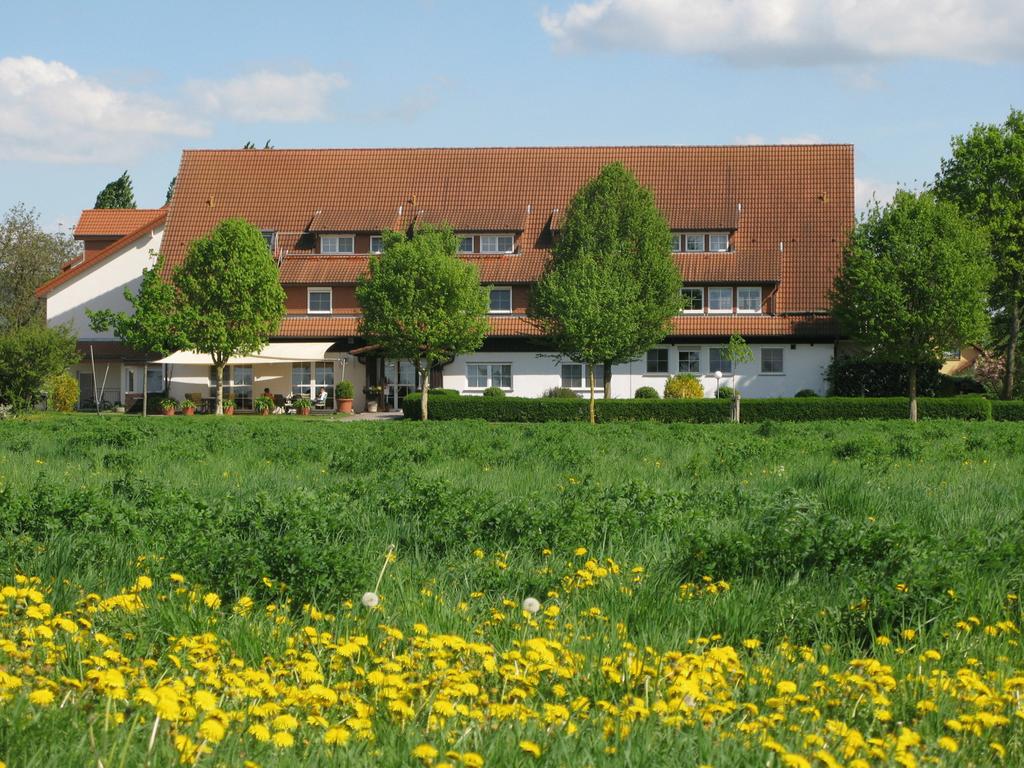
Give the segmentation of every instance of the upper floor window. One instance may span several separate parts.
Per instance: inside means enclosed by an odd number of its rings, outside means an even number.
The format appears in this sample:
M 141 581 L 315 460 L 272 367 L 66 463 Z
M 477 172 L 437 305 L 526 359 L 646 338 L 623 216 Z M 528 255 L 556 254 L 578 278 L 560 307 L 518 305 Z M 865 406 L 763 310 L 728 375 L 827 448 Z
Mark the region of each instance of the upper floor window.
M 732 312 L 732 287 L 710 287 L 708 290 L 708 308 L 710 312 Z
M 329 288 L 307 288 L 307 312 L 310 314 L 326 314 L 332 312 L 332 290 Z
M 371 254 L 379 254 L 383 252 L 382 239 L 380 236 L 370 236 L 370 243 L 369 248 Z
M 321 253 L 326 254 L 354 254 L 355 238 L 351 235 L 322 235 L 320 239 L 321 245 Z
M 757 313 L 761 312 L 762 306 L 762 291 L 761 287 L 742 286 L 737 288 L 737 312 Z
M 683 251 L 683 237 L 682 233 L 675 232 L 671 234 L 672 240 L 672 253 L 678 253 Z
M 512 253 L 514 246 L 514 235 L 480 235 L 480 253 Z
M 687 233 L 685 236 L 685 248 L 687 252 L 703 252 L 705 249 L 705 235 L 702 233 Z
M 512 310 L 512 289 L 509 287 L 491 287 L 489 295 L 489 311 L 492 313 L 510 313 Z
M 276 232 L 271 230 L 262 230 L 261 233 L 268 247 L 272 254 L 275 252 L 276 238 Z
M 704 312 L 704 290 L 702 287 L 688 286 L 681 288 L 682 308 L 682 312 Z
M 715 252 L 724 252 L 729 250 L 729 236 L 725 233 L 711 233 L 708 237 L 708 251 Z
M 462 236 L 461 235 L 457 237 L 459 241 L 458 246 L 458 253 L 474 253 L 474 238 L 472 235 Z

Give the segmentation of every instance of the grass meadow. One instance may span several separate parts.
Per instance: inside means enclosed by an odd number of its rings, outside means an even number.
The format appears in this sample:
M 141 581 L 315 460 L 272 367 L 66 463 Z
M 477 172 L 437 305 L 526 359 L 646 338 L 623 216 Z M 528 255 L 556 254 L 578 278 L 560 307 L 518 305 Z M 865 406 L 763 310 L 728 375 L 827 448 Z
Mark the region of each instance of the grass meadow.
M 347 423 L 328 419 L 49 416 L 0 422 L 0 754 L 7 766 L 91 765 L 618 766 L 1018 765 L 1024 763 L 1024 679 L 1019 596 L 1024 587 L 1024 427 L 1000 422 L 829 422 L 743 425 L 629 424 Z M 367 591 L 380 598 L 373 608 L 361 603 Z

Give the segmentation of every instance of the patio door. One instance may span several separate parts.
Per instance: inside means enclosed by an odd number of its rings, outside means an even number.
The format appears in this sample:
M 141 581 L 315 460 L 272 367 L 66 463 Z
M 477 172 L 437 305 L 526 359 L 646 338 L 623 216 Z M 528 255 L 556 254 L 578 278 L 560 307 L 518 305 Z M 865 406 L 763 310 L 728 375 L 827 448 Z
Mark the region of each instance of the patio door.
M 95 386 L 93 373 L 79 372 L 79 399 L 78 408 L 82 410 L 95 407 Z
M 415 366 L 409 361 L 386 360 L 384 368 L 385 384 L 385 403 L 389 409 L 398 410 L 401 406 L 405 396 L 419 388 L 419 378 Z

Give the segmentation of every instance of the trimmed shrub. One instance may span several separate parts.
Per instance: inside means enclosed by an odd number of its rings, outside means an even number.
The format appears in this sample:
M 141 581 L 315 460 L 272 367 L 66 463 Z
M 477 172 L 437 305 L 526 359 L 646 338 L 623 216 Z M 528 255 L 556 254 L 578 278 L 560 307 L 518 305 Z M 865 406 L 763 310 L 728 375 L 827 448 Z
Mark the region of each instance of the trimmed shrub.
M 486 388 L 482 393 L 482 397 L 492 397 L 501 398 L 506 397 L 506 393 L 503 389 L 499 387 L 492 386 Z
M 543 393 L 542 397 L 547 398 L 568 398 L 579 399 L 579 396 L 577 392 L 570 388 L 562 387 L 554 387 L 547 390 Z
M 981 394 L 985 394 L 986 390 L 984 385 L 970 376 L 951 376 L 940 374 L 936 394 L 943 397 L 948 397 L 960 395 Z
M 664 390 L 664 397 L 667 399 L 682 399 L 703 398 L 704 394 L 704 390 L 699 380 L 691 374 L 677 374 L 669 378 L 666 382 Z
M 903 420 L 908 419 L 909 405 L 907 398 L 788 398 L 750 399 L 743 400 L 741 415 L 742 422 L 880 419 Z M 579 398 L 459 397 L 443 397 L 431 403 L 431 418 L 435 420 L 476 419 L 500 422 L 584 421 L 587 417 L 587 402 Z M 601 399 L 596 402 L 596 414 L 598 422 L 642 421 L 708 423 L 730 421 L 730 403 L 724 399 Z M 918 403 L 921 419 L 956 419 L 982 421 L 989 419 L 992 413 L 991 401 L 978 397 L 920 399 Z M 403 408 L 406 418 L 419 419 L 419 393 L 405 397 Z
M 819 397 L 819 394 L 815 390 L 811 389 L 802 389 L 795 394 L 795 397 L 799 398 L 810 397 Z
M 655 388 L 648 386 L 642 386 L 636 390 L 634 397 L 637 399 L 660 399 L 660 395 Z
M 66 372 L 52 376 L 48 383 L 49 394 L 48 405 L 54 410 L 62 412 L 71 412 L 78 402 L 80 392 L 78 381 L 72 376 Z
M 998 421 L 1024 421 L 1024 400 L 994 400 L 990 402 L 992 415 L 992 419 Z
M 430 396 L 434 396 L 438 395 L 443 396 L 460 396 L 460 392 L 458 390 L 442 388 L 430 388 Z
M 345 380 L 341 380 L 335 387 L 335 397 L 338 399 L 352 399 L 354 396 L 354 387 L 351 381 Z
M 728 386 L 719 386 L 716 393 L 716 398 L 731 400 L 735 396 L 736 392 L 735 388 Z
M 829 366 L 826 372 L 826 378 L 829 383 L 829 394 L 834 396 L 855 397 L 901 397 L 907 394 L 909 382 L 909 374 L 905 364 L 873 362 L 853 358 L 837 357 Z M 917 390 L 919 397 L 929 397 L 937 395 L 940 382 L 939 365 L 931 367 L 919 366 L 917 373 Z

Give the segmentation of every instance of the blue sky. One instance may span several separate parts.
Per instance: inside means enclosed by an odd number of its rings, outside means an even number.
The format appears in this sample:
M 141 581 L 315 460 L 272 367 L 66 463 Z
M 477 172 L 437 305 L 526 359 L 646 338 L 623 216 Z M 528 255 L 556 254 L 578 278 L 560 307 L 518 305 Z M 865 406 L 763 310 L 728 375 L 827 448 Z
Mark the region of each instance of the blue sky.
M 0 56 L 0 212 L 20 201 L 38 209 L 45 227 L 71 226 L 106 182 L 128 169 L 140 207 L 160 206 L 183 147 L 239 147 L 247 140 L 281 147 L 787 143 L 824 141 L 854 143 L 859 198 L 932 178 L 953 134 L 1005 118 L 1011 106 L 1024 107 L 1024 4 L 1016 0 L 858 0 L 626 0 L 462 2 L 439 0 L 396 2 L 222 2 L 126 3 L 47 0 L 6 6 Z

